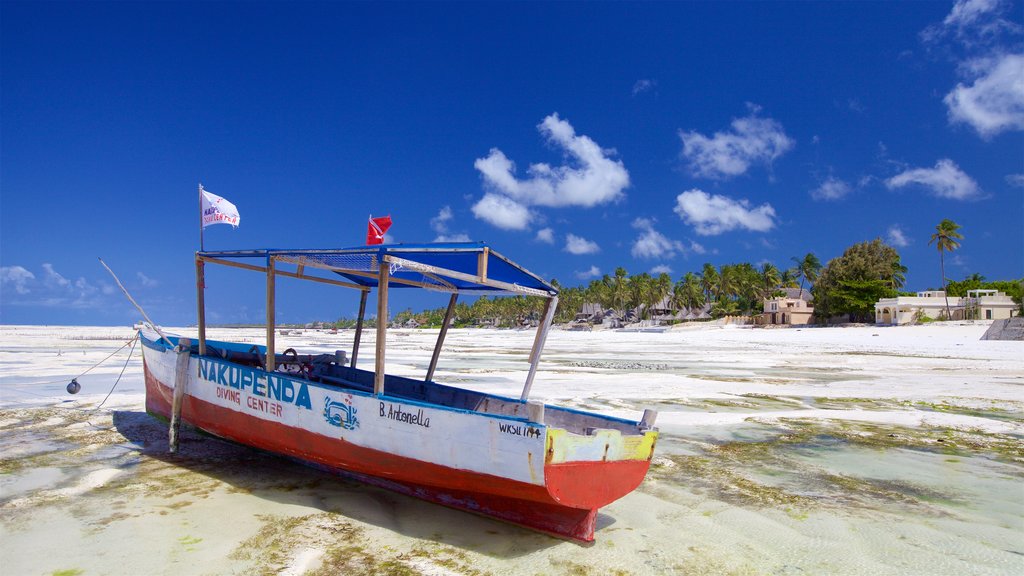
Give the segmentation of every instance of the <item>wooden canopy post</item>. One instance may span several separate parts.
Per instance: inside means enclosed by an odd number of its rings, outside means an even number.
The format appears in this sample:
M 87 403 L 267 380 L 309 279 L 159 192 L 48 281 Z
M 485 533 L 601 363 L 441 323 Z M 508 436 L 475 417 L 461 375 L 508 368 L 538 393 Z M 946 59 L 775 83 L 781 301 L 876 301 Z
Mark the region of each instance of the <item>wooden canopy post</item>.
M 369 293 L 369 290 L 363 290 L 361 294 L 359 309 L 351 359 L 350 367 L 355 368 L 360 347 L 365 315 L 366 306 Z
M 428 382 L 432 380 L 443 344 L 449 327 L 454 315 L 455 306 L 458 298 L 458 293 L 453 293 L 450 298 L 449 304 L 442 324 L 425 379 Z
M 197 253 L 195 262 L 196 270 L 197 304 L 197 317 L 198 339 L 199 355 L 203 357 L 206 353 L 206 334 L 205 311 L 205 264 Z
M 265 368 L 267 372 L 271 372 L 275 370 L 275 300 L 275 256 L 268 256 L 266 272 L 266 312 L 267 316 L 266 329 L 266 357 Z
M 387 262 L 381 261 L 379 265 L 377 307 L 376 347 L 375 366 L 374 392 L 377 396 L 384 394 L 385 370 L 385 348 L 386 330 L 388 318 L 388 292 L 389 266 Z
M 538 331 L 530 357 L 530 367 L 521 397 L 521 400 L 525 402 L 529 395 L 539 362 L 540 356 L 546 340 L 557 306 L 558 300 L 558 296 L 553 296 L 547 301 L 543 319 Z

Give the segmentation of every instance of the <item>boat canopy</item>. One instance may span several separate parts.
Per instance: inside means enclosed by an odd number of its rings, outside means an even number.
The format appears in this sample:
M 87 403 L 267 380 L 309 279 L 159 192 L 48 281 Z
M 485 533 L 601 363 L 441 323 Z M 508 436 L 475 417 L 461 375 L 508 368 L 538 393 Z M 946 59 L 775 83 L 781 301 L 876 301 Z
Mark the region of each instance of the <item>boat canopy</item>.
M 473 295 L 501 295 L 522 294 L 550 298 L 558 295 L 558 290 L 548 282 L 496 252 L 483 242 L 460 243 L 398 244 L 366 246 L 338 249 L 269 249 L 222 251 L 201 251 L 196 254 L 202 260 L 227 264 L 255 259 L 293 264 L 300 268 L 314 268 L 327 270 L 343 277 L 356 288 L 373 289 L 378 287 L 381 263 L 388 263 L 388 283 L 391 288 L 414 287 L 450 293 Z
M 519 295 L 543 297 L 546 301 L 543 314 L 529 359 L 530 367 L 521 398 L 525 402 L 533 382 L 540 356 L 557 307 L 558 289 L 480 242 L 376 245 L 341 249 L 270 249 L 219 251 L 200 251 L 196 253 L 196 280 L 200 356 L 206 354 L 205 293 L 205 263 L 218 264 L 260 272 L 266 274 L 266 339 L 265 366 L 267 371 L 275 370 L 275 277 L 282 276 L 341 286 L 362 291 L 350 366 L 355 368 L 358 357 L 368 294 L 372 290 L 377 290 L 377 318 L 388 319 L 388 293 L 391 288 L 413 287 L 449 293 L 451 297 L 426 376 L 425 382 L 432 379 L 447 330 L 453 320 L 456 302 L 460 294 L 477 295 Z M 385 346 L 387 321 L 376 324 L 374 391 L 379 395 L 384 393 Z M 309 268 L 331 272 L 344 278 L 336 279 L 306 273 Z

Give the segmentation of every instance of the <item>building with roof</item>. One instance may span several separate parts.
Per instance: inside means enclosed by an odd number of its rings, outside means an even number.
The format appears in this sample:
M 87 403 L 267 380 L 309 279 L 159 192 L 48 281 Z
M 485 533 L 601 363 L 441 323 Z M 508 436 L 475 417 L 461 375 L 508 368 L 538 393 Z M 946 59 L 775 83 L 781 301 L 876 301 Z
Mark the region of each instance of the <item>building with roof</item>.
M 903 325 L 916 323 L 924 318 L 935 319 L 945 318 L 947 314 L 947 301 L 945 291 L 939 290 L 917 292 L 915 296 L 903 296 L 881 299 L 875 305 L 875 324 L 892 325 Z M 989 289 L 969 290 L 967 297 L 950 296 L 948 300 L 949 314 L 953 320 L 973 319 L 988 320 L 1006 319 L 1016 316 L 1018 311 L 1017 304 L 1005 293 Z
M 811 293 L 807 290 L 801 290 L 797 288 L 786 288 L 781 290 L 782 294 L 773 298 L 764 300 L 763 313 L 753 318 L 756 325 L 802 325 L 809 324 L 814 312 Z

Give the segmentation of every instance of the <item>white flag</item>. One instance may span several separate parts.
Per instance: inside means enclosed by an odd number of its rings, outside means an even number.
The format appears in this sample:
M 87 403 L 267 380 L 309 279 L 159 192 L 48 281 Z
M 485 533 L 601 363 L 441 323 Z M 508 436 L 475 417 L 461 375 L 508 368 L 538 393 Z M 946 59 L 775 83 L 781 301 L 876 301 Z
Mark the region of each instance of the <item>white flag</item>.
M 229 224 L 236 227 L 240 224 L 240 217 L 237 209 L 235 205 L 223 198 L 205 190 L 202 190 L 202 227 L 204 228 L 210 225 L 217 224 Z

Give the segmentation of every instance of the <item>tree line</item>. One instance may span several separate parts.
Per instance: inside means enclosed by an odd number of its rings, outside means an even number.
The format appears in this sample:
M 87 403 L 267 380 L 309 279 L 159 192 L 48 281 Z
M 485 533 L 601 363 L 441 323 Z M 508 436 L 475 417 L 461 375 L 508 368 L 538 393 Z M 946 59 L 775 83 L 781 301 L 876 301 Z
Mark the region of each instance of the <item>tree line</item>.
M 621 266 L 584 286 L 562 287 L 557 280 L 550 281 L 560 291 L 555 323 L 566 323 L 574 320 L 586 304 L 596 304 L 622 318 L 632 313 L 637 319 L 649 319 L 656 309 L 706 311 L 711 318 L 762 313 L 764 300 L 784 294 L 784 288 L 799 289 L 800 298 L 808 291 L 812 294 L 816 320 L 821 324 L 838 317 L 851 321 L 870 322 L 874 321 L 874 305 L 879 299 L 914 294 L 903 292 L 907 270 L 895 248 L 877 238 L 850 246 L 838 257 L 823 265 L 814 253 L 791 258 L 793 265 L 783 271 L 770 262 L 756 265 L 747 262 L 717 266 L 706 262 L 699 271 L 687 272 L 675 280 L 667 273 L 653 275 L 647 272 L 631 275 Z M 514 327 L 540 320 L 546 300 L 538 297 L 513 296 L 496 298 L 482 297 L 471 303 L 460 302 L 456 305 L 454 327 L 483 326 Z M 963 237 L 957 224 L 947 219 L 938 224 L 929 244 L 936 244 L 940 257 L 941 288 L 950 296 L 965 296 L 968 290 L 986 288 L 999 290 L 1011 296 L 1021 306 L 1024 280 L 988 282 L 977 272 L 959 282 L 948 282 L 944 268 L 944 253 L 957 249 Z M 392 324 L 403 325 L 413 319 L 418 326 L 438 327 L 442 324 L 446 310 L 442 307 L 416 312 L 405 310 L 393 315 Z M 355 325 L 355 320 L 343 318 L 334 323 L 334 327 L 345 328 Z

